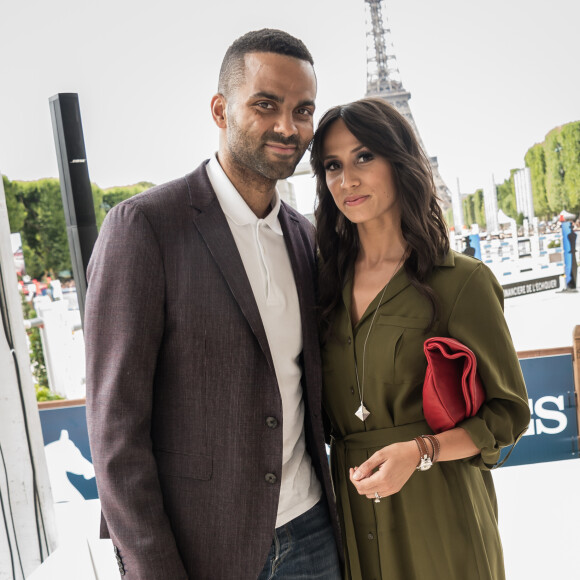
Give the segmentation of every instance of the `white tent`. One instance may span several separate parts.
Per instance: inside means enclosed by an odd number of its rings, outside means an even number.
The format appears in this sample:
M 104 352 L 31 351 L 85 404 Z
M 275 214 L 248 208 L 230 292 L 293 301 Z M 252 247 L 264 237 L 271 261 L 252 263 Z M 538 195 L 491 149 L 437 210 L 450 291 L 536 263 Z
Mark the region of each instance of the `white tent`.
M 562 210 L 559 215 L 559 221 L 568 221 L 568 220 L 572 221 L 576 219 L 576 215 L 571 213 L 566 210 Z
M 514 223 L 516 221 L 508 216 L 507 216 L 503 210 L 499 209 L 498 212 L 498 223 L 501 225 Z

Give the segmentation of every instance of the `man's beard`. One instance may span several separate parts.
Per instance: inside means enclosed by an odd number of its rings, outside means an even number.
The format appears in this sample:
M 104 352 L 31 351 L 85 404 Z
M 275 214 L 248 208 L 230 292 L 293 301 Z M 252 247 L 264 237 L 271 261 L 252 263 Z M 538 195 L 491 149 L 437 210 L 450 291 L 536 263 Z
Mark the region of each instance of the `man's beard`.
M 230 116 L 228 131 L 228 148 L 232 159 L 241 170 L 257 173 L 268 179 L 275 180 L 284 179 L 292 175 L 309 143 L 301 143 L 299 136 L 295 135 L 285 138 L 274 132 L 267 132 L 257 141 L 241 130 Z M 288 146 L 295 146 L 296 150 L 293 155 L 285 159 L 267 159 L 265 143 L 277 143 Z

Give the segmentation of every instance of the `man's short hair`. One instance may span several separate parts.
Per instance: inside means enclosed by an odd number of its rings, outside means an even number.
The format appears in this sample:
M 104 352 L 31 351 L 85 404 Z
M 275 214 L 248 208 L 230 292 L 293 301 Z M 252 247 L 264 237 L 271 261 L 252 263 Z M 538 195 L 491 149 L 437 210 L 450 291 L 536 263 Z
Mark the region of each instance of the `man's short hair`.
M 314 63 L 312 56 L 302 41 L 283 31 L 275 29 L 263 29 L 249 32 L 234 41 L 227 51 L 222 62 L 219 76 L 218 91 L 227 98 L 233 90 L 243 82 L 245 69 L 245 54 L 260 52 L 280 54 L 306 61 L 313 65 Z

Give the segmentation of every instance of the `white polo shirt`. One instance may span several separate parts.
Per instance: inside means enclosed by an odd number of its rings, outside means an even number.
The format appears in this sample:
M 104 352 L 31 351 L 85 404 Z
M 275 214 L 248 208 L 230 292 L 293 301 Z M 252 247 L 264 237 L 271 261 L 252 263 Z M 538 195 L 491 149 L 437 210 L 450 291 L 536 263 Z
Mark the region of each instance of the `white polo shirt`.
M 214 155 L 206 166 L 209 178 L 231 230 L 252 288 L 269 344 L 281 397 L 283 412 L 283 459 L 281 487 L 276 527 L 283 525 L 305 512 L 318 502 L 322 494 L 320 485 L 306 449 L 304 429 L 304 404 L 302 396 L 301 377 L 302 373 L 299 360 L 303 345 L 300 310 L 295 282 L 278 215 L 281 203 L 277 191 L 274 196 L 272 210 L 264 219 L 258 218 L 249 207 L 230 181 Z

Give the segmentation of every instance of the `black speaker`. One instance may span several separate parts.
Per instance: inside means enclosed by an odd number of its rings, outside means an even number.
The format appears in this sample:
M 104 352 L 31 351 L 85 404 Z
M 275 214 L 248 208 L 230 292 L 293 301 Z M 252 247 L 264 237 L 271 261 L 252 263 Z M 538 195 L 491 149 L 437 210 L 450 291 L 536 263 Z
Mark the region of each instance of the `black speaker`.
M 59 170 L 61 190 L 73 271 L 81 317 L 84 322 L 84 309 L 87 283 L 86 278 L 86 270 L 98 234 L 84 141 L 78 94 L 74 93 L 60 93 L 50 98 L 49 101 Z

